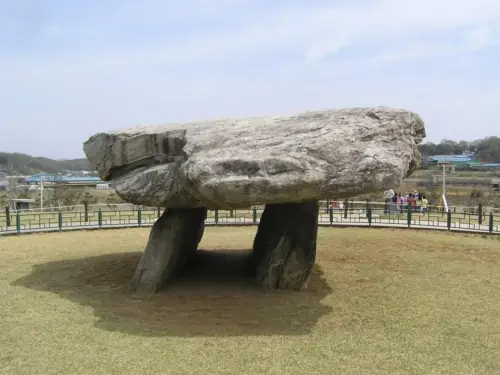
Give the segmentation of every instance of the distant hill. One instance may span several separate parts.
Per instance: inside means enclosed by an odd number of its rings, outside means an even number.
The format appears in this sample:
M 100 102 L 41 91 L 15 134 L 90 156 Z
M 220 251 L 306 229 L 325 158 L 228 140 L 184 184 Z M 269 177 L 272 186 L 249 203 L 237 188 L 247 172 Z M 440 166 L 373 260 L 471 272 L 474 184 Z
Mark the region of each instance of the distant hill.
M 56 160 L 42 157 L 34 157 L 26 154 L 16 153 L 10 153 L 0 152 L 0 172 L 5 172 L 9 174 L 19 174 L 26 175 L 38 173 L 57 173 L 69 171 L 93 171 L 87 159 Z

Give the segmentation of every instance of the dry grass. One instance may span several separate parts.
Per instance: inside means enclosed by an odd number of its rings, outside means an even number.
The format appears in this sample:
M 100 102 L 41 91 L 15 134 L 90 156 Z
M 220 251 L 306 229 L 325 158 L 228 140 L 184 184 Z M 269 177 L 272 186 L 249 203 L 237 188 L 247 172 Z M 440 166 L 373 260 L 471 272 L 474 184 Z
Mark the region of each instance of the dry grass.
M 201 248 L 205 249 L 182 278 L 165 292 L 149 297 L 131 294 L 127 287 L 148 235 L 148 229 L 135 229 L 0 237 L 0 374 L 377 374 L 500 374 L 500 242 L 494 237 L 379 229 L 320 229 L 316 269 L 309 290 L 301 292 L 266 292 L 237 276 L 246 249 L 251 245 L 255 228 L 211 228 L 206 229 Z M 222 249 L 233 249 L 224 255 Z

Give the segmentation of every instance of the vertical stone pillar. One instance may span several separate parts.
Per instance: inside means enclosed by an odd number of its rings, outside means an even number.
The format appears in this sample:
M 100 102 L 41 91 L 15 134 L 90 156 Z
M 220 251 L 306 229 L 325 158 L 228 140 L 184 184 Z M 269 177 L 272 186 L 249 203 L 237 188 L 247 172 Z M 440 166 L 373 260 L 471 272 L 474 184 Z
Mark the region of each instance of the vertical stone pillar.
M 254 241 L 251 259 L 251 265 L 255 270 L 257 281 L 264 286 L 271 289 L 288 289 L 299 290 L 303 288 L 309 279 L 315 260 L 319 207 L 317 201 L 312 202 L 277 204 L 270 204 L 266 206 L 261 218 Z
M 158 220 L 154 223 L 143 255 L 135 271 L 132 282 L 132 288 L 137 291 L 150 292 L 156 292 L 162 288 L 184 268 L 191 256 L 195 253 L 203 235 L 205 221 L 207 214 L 207 208 L 197 208 L 195 209 L 167 209 Z

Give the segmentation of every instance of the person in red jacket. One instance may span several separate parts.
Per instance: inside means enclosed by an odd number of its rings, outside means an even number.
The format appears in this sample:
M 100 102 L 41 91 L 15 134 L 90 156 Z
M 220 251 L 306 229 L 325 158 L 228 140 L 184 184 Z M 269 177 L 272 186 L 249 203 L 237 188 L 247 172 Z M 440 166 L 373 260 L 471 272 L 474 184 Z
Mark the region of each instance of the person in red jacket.
M 413 193 L 411 193 L 409 194 L 408 203 L 408 207 L 411 211 L 415 211 L 416 203 L 416 199 Z

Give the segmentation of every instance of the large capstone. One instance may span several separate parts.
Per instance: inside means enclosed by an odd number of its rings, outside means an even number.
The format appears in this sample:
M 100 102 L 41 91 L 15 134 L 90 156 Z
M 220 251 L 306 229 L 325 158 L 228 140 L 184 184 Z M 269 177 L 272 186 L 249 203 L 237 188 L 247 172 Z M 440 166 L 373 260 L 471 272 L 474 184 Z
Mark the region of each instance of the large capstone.
M 306 285 L 315 261 L 319 207 L 316 201 L 311 202 L 278 204 L 271 204 L 266 206 L 261 218 L 256 236 L 254 240 L 251 262 L 255 269 L 257 281 L 266 287 L 272 289 L 288 289 L 299 290 Z
M 137 291 L 156 292 L 163 287 L 183 269 L 196 250 L 203 234 L 204 223 L 207 213 L 206 208 L 198 208 L 194 209 L 167 209 L 163 214 L 154 224 L 147 243 L 145 251 L 135 271 L 132 282 L 132 288 Z
M 335 197 L 341 199 L 361 194 L 386 190 L 400 184 L 404 177 L 416 168 L 421 160 L 417 146 L 425 136 L 424 124 L 417 114 L 405 110 L 377 107 L 330 110 L 302 113 L 290 116 L 216 120 L 151 126 L 139 126 L 130 129 L 96 134 L 84 143 L 84 152 L 103 180 L 113 180 L 117 192 L 124 200 L 135 204 L 175 208 L 206 207 L 213 209 L 245 208 L 259 204 L 295 202 Z
M 132 204 L 168 208 L 167 212 L 154 224 L 144 255 L 134 275 L 133 286 L 139 290 L 157 291 L 177 273 L 195 251 L 202 236 L 206 209 L 227 209 L 248 208 L 253 205 L 266 205 L 255 240 L 252 265 L 258 281 L 269 288 L 301 289 L 307 281 L 314 260 L 318 214 L 316 202 L 322 199 L 343 199 L 366 193 L 374 193 L 398 186 L 420 163 L 419 145 L 425 136 L 424 123 L 418 115 L 409 111 L 384 107 L 313 111 L 286 116 L 227 119 L 148 126 L 143 125 L 128 129 L 95 134 L 84 143 L 84 152 L 103 180 L 112 180 L 119 196 Z

